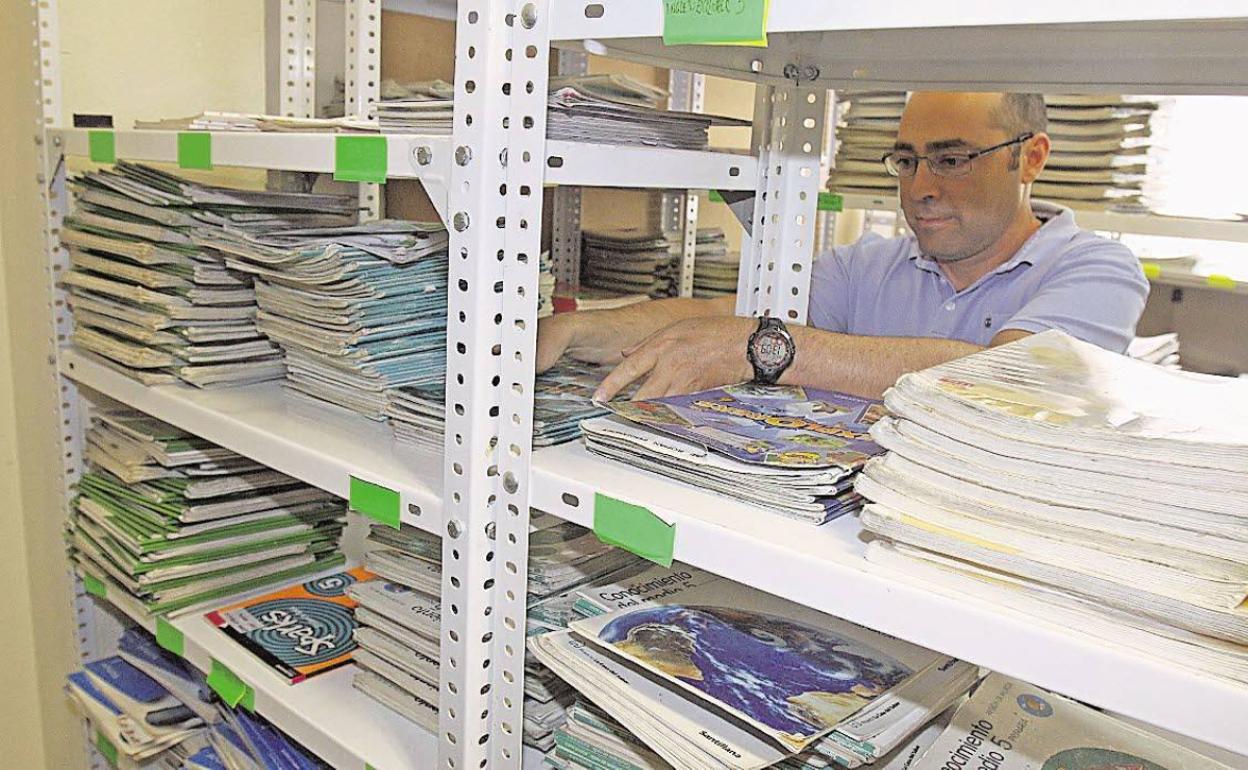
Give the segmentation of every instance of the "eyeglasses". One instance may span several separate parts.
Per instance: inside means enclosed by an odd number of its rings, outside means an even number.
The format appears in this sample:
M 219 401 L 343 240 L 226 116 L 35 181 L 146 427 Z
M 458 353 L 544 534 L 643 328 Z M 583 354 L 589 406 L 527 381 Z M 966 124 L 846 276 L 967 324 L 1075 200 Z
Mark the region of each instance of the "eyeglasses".
M 971 173 L 973 159 L 992 153 L 999 149 L 1024 142 L 1033 137 L 1035 132 L 1027 132 L 1005 142 L 984 149 L 968 152 L 962 151 L 939 152 L 926 155 L 919 155 L 910 151 L 898 150 L 885 154 L 881 159 L 888 173 L 893 176 L 904 178 L 914 177 L 920 160 L 925 160 L 932 174 L 943 177 L 960 177 Z

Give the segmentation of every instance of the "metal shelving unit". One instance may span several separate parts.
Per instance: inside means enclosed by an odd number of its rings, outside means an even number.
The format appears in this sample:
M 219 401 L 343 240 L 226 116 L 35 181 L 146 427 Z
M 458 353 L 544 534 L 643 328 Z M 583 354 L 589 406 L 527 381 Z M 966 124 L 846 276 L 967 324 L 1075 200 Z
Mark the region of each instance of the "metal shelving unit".
M 290 688 L 193 620 L 174 621 L 186 638 L 186 657 L 202 668 L 217 658 L 255 688 L 257 710 L 340 768 L 512 768 L 536 759 L 520 747 L 528 506 L 592 527 L 595 494 L 603 494 L 645 507 L 675 529 L 675 557 L 789 598 L 1248 756 L 1248 691 L 1016 612 L 1006 597 L 967 597 L 911 584 L 865 562 L 853 520 L 816 529 L 592 456 L 577 445 L 532 451 L 530 438 L 538 258 L 544 184 L 754 191 L 733 203 L 749 234 L 743 245 L 738 312 L 805 320 L 827 88 L 940 86 L 1187 93 L 1248 93 L 1248 22 L 1240 2 L 1191 2 L 1180 8 L 1155 0 L 1105 7 L 1065 0 L 1030 9 L 980 3 L 959 12 L 956 27 L 938 7 L 899 0 L 847 8 L 813 0 L 772 0 L 769 48 L 662 46 L 661 4 L 624 0 L 460 0 L 457 10 L 456 102 L 452 137 L 389 136 L 386 175 L 422 179 L 452 232 L 446 440 L 443 456 L 395 446 L 387 428 L 358 416 L 293 398 L 275 384 L 205 392 L 182 386 L 143 387 L 64 348 L 50 371 L 61 389 L 66 495 L 79 472 L 81 400 L 99 392 L 340 495 L 355 476 L 399 491 L 404 520 L 444 536 L 441 720 L 436 736 L 359 701 L 341 672 Z M 758 82 L 752 155 L 546 142 L 545 93 L 553 45 Z M 45 125 L 48 272 L 54 336 L 63 346 L 70 324 L 55 279 L 67 260 L 55 237 L 65 209 L 64 156 L 90 154 L 86 132 L 54 126 L 59 111 L 55 0 L 40 2 Z M 214 164 L 333 173 L 335 135 L 217 133 L 212 136 Z M 380 10 L 445 8 L 445 3 L 348 0 L 348 108 L 354 112 L 376 95 Z M 307 75 L 313 24 L 310 0 L 284 0 L 283 31 L 289 71 Z M 116 157 L 177 162 L 176 136 L 157 132 L 116 131 Z M 81 591 L 75 598 L 84 627 L 84 655 L 101 644 L 91 636 L 99 613 Z M 284 80 L 282 104 L 306 114 L 308 79 Z M 373 213 L 381 208 L 376 188 L 362 187 L 362 201 Z

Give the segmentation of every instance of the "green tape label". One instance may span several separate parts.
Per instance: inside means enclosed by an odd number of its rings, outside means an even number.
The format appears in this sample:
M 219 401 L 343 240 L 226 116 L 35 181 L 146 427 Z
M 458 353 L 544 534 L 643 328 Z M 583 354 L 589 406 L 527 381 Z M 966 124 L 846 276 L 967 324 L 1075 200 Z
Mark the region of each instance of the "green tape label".
M 827 192 L 819 192 L 817 202 L 817 209 L 821 211 L 826 211 L 839 212 L 843 211 L 843 197 L 839 194 Z
M 184 657 L 185 646 L 183 633 L 163 617 L 157 616 L 156 621 L 156 639 L 160 647 L 180 657 Z
M 111 130 L 88 130 L 88 142 L 89 158 L 92 162 L 112 164 L 116 162 L 115 139 L 115 133 Z
M 84 573 L 82 577 L 84 589 L 87 593 L 101 598 L 105 598 L 107 593 L 107 586 L 102 580 L 91 575 Z
M 1230 290 L 1236 288 L 1237 282 L 1229 276 L 1217 274 L 1213 274 L 1206 277 L 1206 282 L 1210 287 Z
M 95 744 L 100 753 L 105 757 L 110 764 L 116 767 L 118 762 L 118 751 L 115 745 L 103 734 L 98 731 L 96 731 Z
M 645 507 L 624 502 L 600 493 L 595 493 L 593 529 L 598 538 L 608 544 L 618 546 L 666 567 L 670 567 L 673 560 L 675 525 L 666 523 Z
M 186 169 L 203 169 L 208 170 L 213 168 L 212 153 L 212 135 L 207 132 L 179 132 L 177 138 L 177 154 L 179 167 Z
M 387 138 L 383 136 L 335 136 L 334 179 L 339 181 L 375 183 L 385 183 L 388 169 Z
M 708 191 L 708 199 L 712 202 L 724 203 L 725 201 L 721 193 L 717 190 L 712 189 Z
M 351 476 L 349 502 L 350 508 L 373 520 L 396 529 L 400 528 L 400 496 L 398 491 Z
M 211 669 L 206 681 L 228 706 L 235 707 L 241 705 L 249 711 L 254 711 L 254 690 L 246 684 L 226 666 L 213 658 Z
M 664 0 L 664 17 L 663 40 L 666 45 L 730 45 L 763 47 L 767 45 L 766 26 L 770 0 Z
M 1143 272 L 1148 279 L 1157 279 L 1161 274 L 1161 268 L 1157 263 L 1142 263 L 1142 268 Z

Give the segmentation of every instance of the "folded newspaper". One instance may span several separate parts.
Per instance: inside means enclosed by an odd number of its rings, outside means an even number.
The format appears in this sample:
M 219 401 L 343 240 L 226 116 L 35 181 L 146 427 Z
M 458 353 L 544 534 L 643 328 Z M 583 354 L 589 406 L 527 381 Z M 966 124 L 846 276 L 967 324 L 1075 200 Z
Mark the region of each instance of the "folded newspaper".
M 861 500 L 852 489 L 853 477 L 868 459 L 882 451 L 866 432 L 885 412 L 880 402 L 832 392 L 794 386 L 760 386 L 744 383 L 692 394 L 630 402 L 622 401 L 606 404 L 614 416 L 585 420 L 582 425 L 589 451 L 735 498 L 759 507 L 819 524 L 858 509 Z

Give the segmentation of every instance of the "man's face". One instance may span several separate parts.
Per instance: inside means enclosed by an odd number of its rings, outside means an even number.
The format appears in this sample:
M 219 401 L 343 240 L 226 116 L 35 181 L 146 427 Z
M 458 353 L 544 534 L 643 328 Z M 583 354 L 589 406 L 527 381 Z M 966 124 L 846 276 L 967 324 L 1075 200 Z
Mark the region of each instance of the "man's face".
M 903 213 L 925 256 L 941 261 L 958 261 L 984 252 L 1000 239 L 1017 214 L 1023 194 L 1019 167 L 1013 161 L 1017 146 L 1003 148 L 973 160 L 970 173 L 960 177 L 943 177 L 933 174 L 926 161 L 921 161 L 914 176 L 899 178 L 899 195 Z M 1001 94 L 943 93 L 914 93 L 902 116 L 896 147 L 923 155 L 944 151 L 977 151 L 1013 138 L 993 120 L 993 110 L 1000 102 Z

